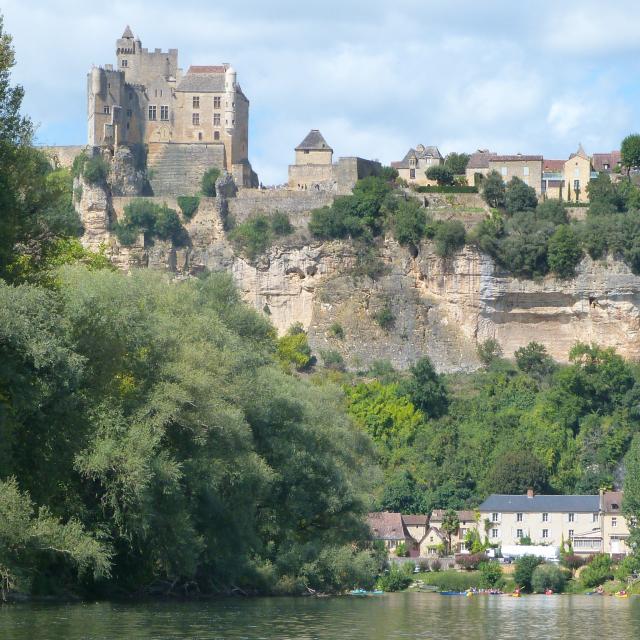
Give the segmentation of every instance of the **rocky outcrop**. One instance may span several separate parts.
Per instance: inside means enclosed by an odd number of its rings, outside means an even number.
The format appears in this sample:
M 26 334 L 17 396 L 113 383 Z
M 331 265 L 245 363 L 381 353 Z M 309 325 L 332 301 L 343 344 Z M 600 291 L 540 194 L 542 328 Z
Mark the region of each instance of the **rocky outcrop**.
M 468 247 L 450 260 L 436 256 L 428 242 L 412 253 L 388 238 L 376 247 L 378 256 L 385 266 L 385 275 L 375 280 L 357 274 L 357 258 L 350 242 L 314 242 L 291 215 L 297 232 L 252 263 L 236 252 L 224 232 L 223 220 L 230 202 L 236 211 L 244 198 L 202 198 L 196 215 L 186 226 L 190 245 L 178 248 L 162 241 L 146 245 L 142 236 L 134 247 L 121 248 L 108 233 L 109 222 L 120 216 L 129 198 L 110 198 L 102 189 L 84 184 L 79 206 L 86 231 L 84 243 L 93 248 L 106 243 L 113 261 L 123 270 L 146 267 L 168 270 L 183 278 L 207 269 L 230 271 L 246 301 L 268 316 L 281 334 L 294 322 L 303 323 L 316 354 L 326 349 L 340 352 L 349 368 L 363 368 L 378 359 L 389 359 L 396 367 L 405 368 L 422 355 L 428 355 L 440 371 L 463 371 L 478 368 L 477 345 L 488 338 L 496 338 L 507 357 L 534 339 L 545 345 L 553 357 L 563 362 L 575 341 L 595 342 L 616 348 L 624 357 L 640 358 L 640 280 L 620 261 L 595 262 L 586 257 L 580 265 L 575 278 L 567 281 L 549 277 L 537 281 L 516 279 L 498 269 L 491 259 Z M 388 322 L 380 327 L 379 312 L 384 308 Z M 232 187 L 222 180 L 219 191 L 221 195 Z M 171 207 L 178 207 L 172 198 L 161 198 Z M 264 206 L 265 213 L 279 208 Z M 259 194 L 266 204 L 269 195 Z M 334 331 L 337 323 L 343 331 Z

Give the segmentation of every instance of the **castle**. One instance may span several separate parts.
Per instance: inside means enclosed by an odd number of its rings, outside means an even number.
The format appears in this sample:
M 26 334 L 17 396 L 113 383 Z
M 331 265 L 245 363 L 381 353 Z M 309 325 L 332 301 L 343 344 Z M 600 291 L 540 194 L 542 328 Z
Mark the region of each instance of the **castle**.
M 227 63 L 216 66 L 190 66 L 185 74 L 178 66 L 178 49 L 148 51 L 127 25 L 121 38 L 116 41 L 117 69 L 110 65 L 92 69 L 88 75 L 87 91 L 88 101 L 88 142 L 90 146 L 116 149 L 120 145 L 144 145 L 147 150 L 147 162 L 154 194 L 161 195 L 183 185 L 183 191 L 195 190 L 203 172 L 212 166 L 227 170 L 239 186 L 257 186 L 258 180 L 248 160 L 248 128 L 249 102 L 238 83 L 235 70 Z

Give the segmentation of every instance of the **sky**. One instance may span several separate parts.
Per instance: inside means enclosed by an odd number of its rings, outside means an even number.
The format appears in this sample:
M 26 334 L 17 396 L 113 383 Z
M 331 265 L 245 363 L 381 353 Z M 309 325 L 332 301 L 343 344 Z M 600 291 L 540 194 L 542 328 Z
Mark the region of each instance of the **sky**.
M 312 128 L 320 129 L 337 157 L 356 155 L 388 163 L 418 144 L 437 145 L 443 154 L 488 148 L 499 153 L 535 153 L 550 158 L 566 158 L 581 142 L 588 153 L 616 150 L 625 135 L 640 129 L 640 1 L 454 0 L 229 0 L 111 0 L 103 3 L 89 0 L 1 0 L 5 31 L 13 36 L 17 60 L 12 79 L 25 87 L 24 111 L 38 124 L 37 141 L 42 144 L 86 144 L 86 74 L 92 66 L 115 62 L 115 42 L 128 23 L 146 48 L 179 48 L 179 65 L 232 63 L 241 86 L 251 103 L 249 157 L 263 184 L 286 183 L 287 167 L 293 160 L 293 149 Z

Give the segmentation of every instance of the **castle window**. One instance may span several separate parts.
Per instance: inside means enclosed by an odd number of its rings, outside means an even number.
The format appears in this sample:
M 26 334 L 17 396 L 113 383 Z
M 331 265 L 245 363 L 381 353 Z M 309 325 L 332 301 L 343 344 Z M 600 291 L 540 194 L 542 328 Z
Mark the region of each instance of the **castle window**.
M 199 96 L 194 96 L 192 99 L 192 105 L 194 109 L 198 109 L 200 106 L 200 100 Z
M 219 126 L 221 122 L 221 120 L 220 113 L 214 113 L 213 116 L 213 125 L 215 126 Z
M 192 116 L 192 125 L 199 125 L 200 123 L 199 113 L 193 113 Z
M 217 97 L 214 97 L 214 108 L 221 108 L 221 99 L 218 95 Z
M 122 59 L 121 64 L 121 65 L 123 68 L 128 67 L 128 60 L 126 59 Z
M 148 110 L 148 119 L 151 121 L 155 121 L 157 118 L 157 109 L 155 105 L 149 105 Z
M 109 115 L 111 113 L 111 109 L 109 105 L 105 105 L 103 108 L 103 112 L 105 115 Z
M 169 120 L 169 107 L 167 106 L 161 106 L 160 111 L 160 119 L 163 120 Z
M 126 114 L 127 112 L 127 117 L 132 117 L 132 111 L 131 109 L 127 109 Z

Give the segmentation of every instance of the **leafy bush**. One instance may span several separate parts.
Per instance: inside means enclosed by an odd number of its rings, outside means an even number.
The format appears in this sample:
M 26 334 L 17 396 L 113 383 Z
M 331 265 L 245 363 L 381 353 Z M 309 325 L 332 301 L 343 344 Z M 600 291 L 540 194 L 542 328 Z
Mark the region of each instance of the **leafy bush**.
M 499 343 L 494 338 L 490 338 L 477 345 L 477 355 L 484 366 L 489 366 L 496 360 L 502 357 L 502 349 Z
M 121 244 L 128 246 L 134 243 L 140 233 L 144 234 L 145 242 L 149 242 L 156 238 L 172 241 L 174 245 L 181 246 L 187 243 L 187 235 L 175 210 L 171 209 L 165 204 L 159 205 L 148 199 L 134 199 L 125 206 L 123 218 L 114 225 L 115 234 Z
M 585 587 L 596 587 L 614 578 L 613 565 L 611 557 L 605 554 L 597 554 L 589 561 L 588 565 L 583 568 L 580 574 L 580 579 Z
M 574 572 L 585 564 L 586 560 L 584 557 L 572 553 L 568 553 L 561 556 L 561 565 Z
M 528 374 L 540 376 L 546 376 L 556 368 L 552 358 L 548 354 L 547 350 L 542 344 L 532 341 L 527 345 L 516 350 L 514 354 L 517 366 L 522 371 Z
M 465 185 L 423 185 L 415 187 L 415 191 L 418 193 L 478 193 L 477 187 Z
M 400 591 L 406 589 L 413 580 L 413 564 L 408 562 L 401 565 L 392 563 L 387 573 L 379 577 L 376 587 L 381 590 L 387 592 L 391 592 Z
M 414 199 L 405 200 L 399 200 L 392 217 L 393 232 L 395 239 L 402 245 L 412 245 L 417 248 L 425 234 L 427 219 L 424 208 L 419 205 Z
M 197 211 L 199 206 L 200 198 L 197 196 L 178 196 L 177 199 L 178 206 L 179 206 L 185 219 L 187 220 L 191 220 Z
M 564 589 L 567 578 L 565 572 L 558 566 L 551 564 L 541 564 L 534 569 L 531 579 L 531 585 L 532 591 L 539 593 L 543 593 L 548 589 L 560 594 Z
M 454 173 L 450 168 L 444 165 L 435 165 L 428 168 L 425 173 L 427 179 L 437 181 L 438 185 L 441 186 L 453 185 L 454 181 Z
M 626 581 L 630 576 L 640 574 L 640 557 L 637 555 L 628 555 L 621 561 L 615 571 L 615 579 L 622 581 Z
M 332 336 L 342 340 L 344 339 L 345 335 L 344 329 L 340 323 L 334 321 L 329 328 L 329 332 Z
M 569 225 L 560 225 L 549 239 L 548 246 L 548 262 L 550 270 L 562 278 L 570 278 L 574 276 L 576 267 L 582 259 L 583 253 L 578 235 Z
M 504 582 L 502 568 L 499 563 L 487 561 L 489 562 L 481 562 L 479 566 L 480 575 L 479 586 L 484 589 L 501 588 Z
M 104 183 L 108 175 L 109 167 L 107 163 L 101 155 L 98 155 L 91 158 L 87 158 L 82 167 L 82 174 L 85 180 L 91 184 L 100 184 Z
M 277 345 L 277 354 L 280 361 L 287 370 L 292 366 L 298 371 L 303 371 L 312 365 L 314 361 L 311 353 L 311 349 L 308 343 L 307 335 L 299 322 L 290 327 L 286 334 L 279 339 Z
M 448 221 L 438 221 L 432 224 L 426 233 L 433 238 L 435 245 L 435 253 L 441 257 L 450 257 L 465 246 L 466 232 L 464 226 L 460 221 L 454 220 Z
M 481 183 L 482 197 L 489 206 L 493 208 L 500 208 L 504 206 L 505 202 L 505 187 L 504 182 L 501 176 L 497 171 L 493 170 L 487 174 L 487 175 Z
M 238 251 L 242 252 L 249 260 L 254 260 L 268 249 L 272 241 L 271 228 L 269 219 L 264 214 L 256 214 L 234 228 L 229 234 L 230 239 Z
M 282 236 L 291 234 L 293 231 L 293 227 L 290 222 L 289 217 L 286 213 L 278 211 L 272 214 L 270 222 L 271 226 L 271 229 L 276 236 Z
M 410 369 L 410 374 L 408 378 L 404 379 L 398 388 L 398 394 L 408 396 L 415 408 L 423 412 L 427 417 L 435 419 L 447 414 L 449 399 L 443 376 L 438 374 L 429 358 L 425 356 L 417 361 Z
M 375 321 L 383 330 L 388 331 L 394 326 L 395 322 L 395 317 L 392 310 L 391 306 L 387 302 L 383 307 L 376 312 L 372 316 Z
M 324 366 L 329 369 L 340 371 L 345 371 L 345 366 L 344 359 L 340 353 L 334 350 L 323 350 L 319 352 L 323 362 Z
M 537 195 L 534 188 L 526 184 L 517 177 L 513 177 L 507 185 L 505 189 L 505 207 L 508 212 L 512 214 L 518 212 L 531 211 L 535 209 L 538 203 Z
M 530 555 L 525 555 L 518 559 L 515 564 L 514 578 L 516 585 L 528 592 L 532 592 L 532 578 L 534 570 L 543 563 L 543 559 L 539 557 Z
M 403 542 L 397 545 L 395 552 L 397 557 L 408 557 L 409 553 L 406 544 Z
M 479 568 L 482 563 L 487 564 L 487 558 L 486 554 L 482 553 L 478 553 L 476 554 L 457 554 L 455 557 L 456 564 L 462 568 L 468 571 L 475 570 Z
M 460 175 L 464 176 L 470 158 L 470 154 L 462 153 L 450 152 L 445 159 L 445 166 L 449 168 L 454 175 Z
M 220 169 L 213 167 L 204 173 L 201 182 L 201 190 L 203 195 L 209 197 L 216 197 L 216 182 L 220 174 Z

